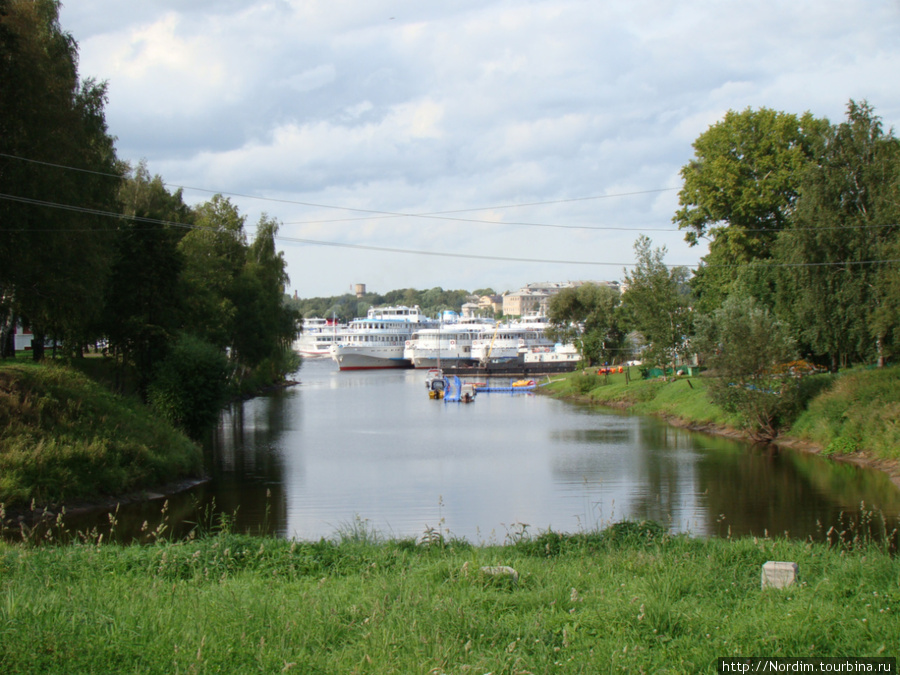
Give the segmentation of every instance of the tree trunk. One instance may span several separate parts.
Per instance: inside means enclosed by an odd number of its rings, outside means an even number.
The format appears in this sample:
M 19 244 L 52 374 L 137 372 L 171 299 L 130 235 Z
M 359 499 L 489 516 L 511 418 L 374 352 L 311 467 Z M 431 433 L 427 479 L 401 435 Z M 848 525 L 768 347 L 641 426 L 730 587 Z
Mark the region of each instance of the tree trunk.
M 32 359 L 36 362 L 43 361 L 45 349 L 44 351 L 45 336 L 43 332 L 35 328 L 34 332 L 34 336 L 32 340 Z
M 6 315 L 0 318 L 0 358 L 13 358 L 15 355 L 15 342 L 14 329 L 17 322 L 16 316 L 13 310 L 9 310 Z

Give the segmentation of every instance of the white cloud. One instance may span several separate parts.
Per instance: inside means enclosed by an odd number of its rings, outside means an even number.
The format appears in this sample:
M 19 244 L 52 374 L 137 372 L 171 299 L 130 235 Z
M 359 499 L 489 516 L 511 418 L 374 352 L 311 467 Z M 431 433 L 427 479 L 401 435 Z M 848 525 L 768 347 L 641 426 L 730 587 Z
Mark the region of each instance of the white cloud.
M 670 251 L 670 262 L 695 263 L 703 250 L 688 248 L 670 222 L 677 205 L 677 189 L 680 169 L 692 156 L 691 142 L 730 109 L 766 107 L 840 120 L 849 98 L 870 100 L 889 128 L 900 120 L 900 95 L 893 84 L 900 57 L 898 4 L 839 0 L 741 0 L 674 3 L 651 0 L 621 3 L 574 0 L 468 0 L 446 4 L 394 0 L 382 3 L 342 0 L 184 2 L 159 0 L 127 5 L 113 0 L 88 0 L 63 6 L 62 23 L 81 45 L 81 74 L 109 80 L 108 122 L 124 160 L 148 158 L 150 169 L 171 183 L 282 200 L 266 201 L 233 197 L 253 224 L 262 210 L 285 222 L 330 221 L 284 227 L 283 235 L 327 241 L 505 257 L 617 263 L 613 267 L 440 258 L 283 243 L 294 285 L 302 296 L 337 293 L 360 281 L 381 292 L 399 287 L 512 288 L 535 279 L 619 278 L 637 232 L 644 231 Z M 496 223 L 372 216 L 357 211 L 317 208 L 296 202 L 398 213 L 424 213 L 496 207 L 457 216 Z M 628 231 L 570 228 L 624 226 Z M 553 202 L 541 206 L 496 208 L 533 202 Z M 187 192 L 188 199 L 208 199 L 209 193 Z

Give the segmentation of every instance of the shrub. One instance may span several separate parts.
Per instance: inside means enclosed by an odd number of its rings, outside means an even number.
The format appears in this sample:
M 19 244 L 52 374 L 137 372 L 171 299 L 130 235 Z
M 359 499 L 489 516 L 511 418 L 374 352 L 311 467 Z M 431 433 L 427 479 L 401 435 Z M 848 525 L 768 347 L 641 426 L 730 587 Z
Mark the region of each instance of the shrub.
M 215 422 L 226 399 L 228 371 L 227 357 L 214 346 L 194 336 L 182 335 L 175 344 L 168 356 L 155 369 L 148 391 L 149 403 L 155 411 L 174 425 L 182 429 L 195 439 Z

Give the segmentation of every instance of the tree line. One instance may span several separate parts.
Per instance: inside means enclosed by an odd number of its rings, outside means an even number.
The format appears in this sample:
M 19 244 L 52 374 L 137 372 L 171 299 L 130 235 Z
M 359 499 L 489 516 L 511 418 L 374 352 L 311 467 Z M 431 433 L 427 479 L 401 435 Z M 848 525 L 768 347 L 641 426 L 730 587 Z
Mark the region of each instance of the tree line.
M 626 343 L 628 334 L 638 337 L 644 362 L 664 366 L 695 355 L 721 375 L 713 392 L 718 401 L 735 409 L 739 404 L 762 432 L 772 434 L 798 380 L 797 358 L 837 373 L 840 367 L 863 363 L 883 365 L 900 351 L 900 147 L 892 129 L 886 131 L 870 103 L 849 101 L 845 121 L 835 124 L 807 113 L 800 116 L 768 109 L 732 111 L 696 139 L 693 158 L 683 167 L 679 207 L 673 218 L 691 246 L 707 241 L 709 250 L 696 271 L 665 265 L 665 248 L 655 248 L 644 235 L 635 242 L 636 266 L 625 274 L 623 295 L 601 288 L 567 289 L 551 302 L 551 318 L 559 332 L 571 331 L 576 323 L 584 329 L 580 339 L 586 356 L 595 360 L 612 360 L 634 351 Z
M 353 293 L 334 296 L 307 298 L 289 298 L 286 303 L 306 318 L 316 317 L 333 318 L 341 322 L 347 322 L 357 317 L 364 317 L 370 307 L 389 305 L 419 306 L 426 316 L 438 317 L 444 311 L 461 312 L 462 306 L 473 296 L 496 295 L 491 288 L 478 289 L 472 293 L 465 290 L 446 290 L 440 287 L 424 290 L 409 288 L 392 290 L 384 294 L 368 292 L 358 296 Z
M 297 366 L 290 348 L 298 328 L 298 314 L 282 302 L 288 280 L 284 258 L 274 247 L 279 223 L 263 214 L 251 241 L 245 230 L 245 218 L 230 200 L 219 195 L 198 206 L 185 205 L 180 190 L 170 193 L 160 176 L 151 176 L 143 162 L 134 167 L 119 159 L 105 119 L 106 83 L 79 77 L 77 43 L 60 25 L 58 0 L 0 0 L 0 224 L 0 358 L 14 356 L 13 328 L 27 324 L 34 334 L 34 359 L 42 358 L 46 338 L 66 355 L 81 356 L 88 345 L 100 345 L 117 361 L 120 384 L 128 377 L 141 395 L 177 417 L 187 414 L 175 409 L 187 403 L 186 391 L 177 392 L 173 385 L 192 363 L 207 363 L 206 381 L 192 385 L 221 393 L 225 378 L 238 383 L 272 381 Z M 186 427 L 195 422 L 178 419 Z

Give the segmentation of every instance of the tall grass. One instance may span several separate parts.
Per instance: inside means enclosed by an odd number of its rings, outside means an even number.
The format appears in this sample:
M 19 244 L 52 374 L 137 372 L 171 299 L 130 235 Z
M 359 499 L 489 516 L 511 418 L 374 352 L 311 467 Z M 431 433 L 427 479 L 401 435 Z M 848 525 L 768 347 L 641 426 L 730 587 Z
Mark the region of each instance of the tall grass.
M 154 419 L 143 405 L 133 399 L 113 395 L 109 390 L 75 371 L 60 365 L 36 365 L 14 364 L 0 367 L 0 503 L 23 506 L 34 500 L 44 503 L 89 499 L 149 487 L 185 477 L 199 475 L 202 470 L 202 453 L 198 447 L 166 424 Z
M 900 366 L 880 369 L 857 369 L 842 374 L 836 378 L 832 387 L 811 401 L 806 411 L 800 415 L 790 431 L 792 435 L 809 439 L 821 445 L 829 453 L 845 454 L 859 450 L 869 450 L 877 456 L 892 459 L 900 458 Z
M 189 541 L 125 547 L 85 542 L 56 547 L 0 544 L 0 673 L 210 673 L 214 672 L 385 673 L 709 672 L 715 658 L 734 655 L 829 656 L 897 655 L 900 626 L 900 562 L 872 542 L 850 548 L 775 539 L 705 540 L 669 535 L 653 523 L 624 523 L 605 530 L 568 535 L 547 532 L 502 546 L 425 546 L 409 540 L 343 540 L 304 542 L 245 536 L 221 531 Z M 801 581 L 787 590 L 760 590 L 760 568 L 768 559 L 798 562 Z M 485 566 L 511 566 L 519 573 L 516 585 L 476 572 Z

